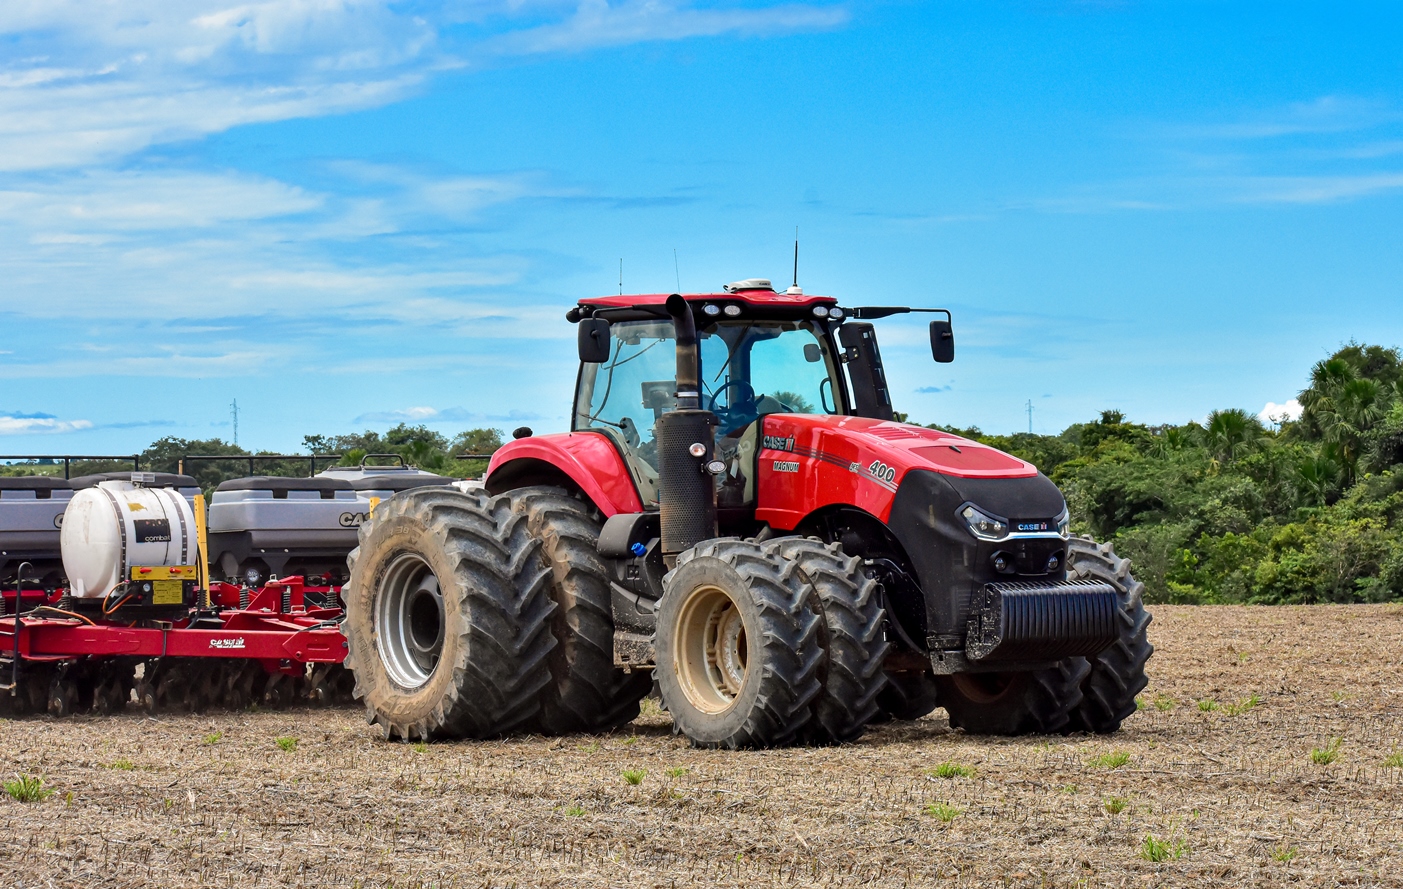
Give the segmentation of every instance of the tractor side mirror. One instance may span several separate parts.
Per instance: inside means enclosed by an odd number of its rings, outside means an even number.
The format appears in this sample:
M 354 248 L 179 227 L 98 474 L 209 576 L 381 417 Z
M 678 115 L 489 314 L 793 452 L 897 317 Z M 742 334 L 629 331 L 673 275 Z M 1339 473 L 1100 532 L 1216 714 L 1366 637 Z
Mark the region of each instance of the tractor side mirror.
M 816 363 L 822 360 L 822 354 L 819 346 L 815 343 L 808 343 L 803 346 L 803 352 L 806 363 Z
M 935 320 L 930 323 L 930 336 L 933 359 L 938 363 L 951 363 L 954 359 L 954 340 L 951 322 L 947 320 Z
M 611 352 L 610 339 L 610 325 L 607 320 L 600 318 L 585 318 L 578 322 L 578 349 L 580 361 L 584 363 L 603 363 L 608 361 Z

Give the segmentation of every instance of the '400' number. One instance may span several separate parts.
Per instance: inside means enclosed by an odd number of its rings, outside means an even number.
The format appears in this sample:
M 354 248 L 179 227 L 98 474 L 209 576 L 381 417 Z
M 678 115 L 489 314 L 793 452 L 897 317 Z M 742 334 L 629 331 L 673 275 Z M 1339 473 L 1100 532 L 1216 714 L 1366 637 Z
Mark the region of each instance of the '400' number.
M 894 481 L 895 472 L 894 468 L 879 461 L 874 461 L 867 469 L 873 477 L 881 481 L 890 482 Z

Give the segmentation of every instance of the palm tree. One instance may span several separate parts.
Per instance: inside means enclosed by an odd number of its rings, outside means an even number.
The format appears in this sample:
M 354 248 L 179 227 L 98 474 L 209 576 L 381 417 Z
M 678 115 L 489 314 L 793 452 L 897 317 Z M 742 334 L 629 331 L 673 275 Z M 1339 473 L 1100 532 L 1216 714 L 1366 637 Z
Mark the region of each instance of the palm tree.
M 1204 430 L 1205 443 L 1215 460 L 1221 463 L 1231 463 L 1238 457 L 1258 448 L 1267 438 L 1266 430 L 1259 418 L 1245 410 L 1234 408 L 1223 410 L 1216 410 L 1209 414 Z
M 1295 482 L 1302 499 L 1309 505 L 1318 506 L 1326 506 L 1333 493 L 1339 490 L 1343 475 L 1342 465 L 1335 457 L 1335 449 L 1328 445 L 1319 453 L 1307 459 L 1297 466 Z
M 1391 388 L 1367 378 L 1354 377 L 1346 380 L 1330 382 L 1322 395 L 1316 399 L 1314 406 L 1315 419 L 1324 440 L 1337 449 L 1344 467 L 1348 485 L 1354 481 L 1366 434 L 1387 415 L 1394 394 Z

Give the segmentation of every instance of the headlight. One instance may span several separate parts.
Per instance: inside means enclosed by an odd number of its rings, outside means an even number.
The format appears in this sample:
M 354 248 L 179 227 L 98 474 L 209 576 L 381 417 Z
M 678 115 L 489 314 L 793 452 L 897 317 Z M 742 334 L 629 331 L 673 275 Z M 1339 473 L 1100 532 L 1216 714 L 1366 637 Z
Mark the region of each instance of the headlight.
M 1057 529 L 1059 536 L 1065 540 L 1069 538 L 1069 512 L 1065 505 L 1063 510 L 1056 520 L 1057 524 Z
M 1009 526 L 1006 520 L 988 515 L 971 505 L 966 505 L 960 511 L 960 515 L 973 535 L 978 539 L 991 541 L 1004 539 L 1009 534 Z

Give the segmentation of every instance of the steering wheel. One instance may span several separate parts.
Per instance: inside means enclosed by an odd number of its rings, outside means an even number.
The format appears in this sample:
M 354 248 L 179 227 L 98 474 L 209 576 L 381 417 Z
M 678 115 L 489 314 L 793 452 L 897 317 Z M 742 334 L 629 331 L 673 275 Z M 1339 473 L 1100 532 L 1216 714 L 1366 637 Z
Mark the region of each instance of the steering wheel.
M 738 426 L 746 424 L 755 418 L 755 392 L 750 383 L 742 379 L 732 379 L 711 395 L 707 402 L 707 409 L 717 414 L 720 421 L 722 434 Z M 736 390 L 734 396 L 728 399 L 729 406 L 725 409 L 718 411 L 716 405 L 722 394 L 732 389 Z

